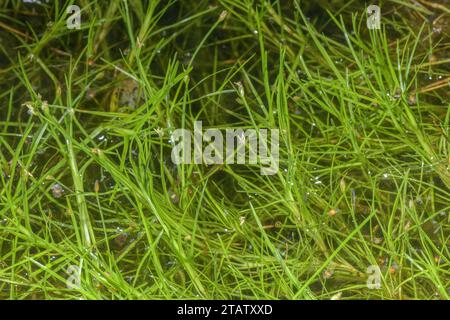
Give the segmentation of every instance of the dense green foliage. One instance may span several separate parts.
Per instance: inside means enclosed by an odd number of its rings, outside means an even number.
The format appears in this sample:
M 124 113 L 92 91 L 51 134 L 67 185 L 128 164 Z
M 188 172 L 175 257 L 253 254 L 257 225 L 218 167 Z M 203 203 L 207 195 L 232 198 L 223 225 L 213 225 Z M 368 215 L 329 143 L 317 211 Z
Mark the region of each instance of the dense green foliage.
M 162 298 L 279 299 L 449 299 L 450 280 L 450 142 L 449 138 L 450 12 L 447 1 L 381 0 L 381 30 L 367 30 L 364 1 L 263 1 L 237 0 L 197 1 L 87 0 L 28 3 L 16 0 L 2 0 L 0 10 L 0 299 L 158 299 Z M 278 128 L 280 132 L 280 171 L 274 176 L 261 176 L 258 165 L 174 165 L 171 160 L 171 132 L 177 128 L 191 129 L 195 120 L 202 120 L 205 128 Z M 67 5 L 77 4 L 81 9 L 81 29 L 67 29 Z M 380 290 L 367 289 L 367 267 L 378 264 L 382 274 Z M 80 287 L 66 287 L 74 271 L 73 265 L 81 269 Z

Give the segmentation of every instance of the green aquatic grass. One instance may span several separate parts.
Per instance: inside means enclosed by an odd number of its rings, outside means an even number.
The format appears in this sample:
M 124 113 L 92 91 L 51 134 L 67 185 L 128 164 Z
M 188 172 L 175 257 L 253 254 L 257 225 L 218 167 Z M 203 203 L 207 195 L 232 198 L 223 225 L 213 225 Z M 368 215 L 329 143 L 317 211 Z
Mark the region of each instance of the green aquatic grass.
M 367 30 L 364 3 L 359 1 L 305 2 L 223 0 L 217 1 L 110 1 L 82 0 L 36 4 L 8 1 L 0 3 L 0 257 L 0 299 L 446 299 L 450 297 L 450 217 L 449 84 L 450 14 L 443 1 L 382 1 L 382 30 Z M 171 160 L 171 133 L 178 128 L 192 129 L 195 120 L 203 120 L 203 128 L 278 128 L 280 132 L 280 171 L 274 176 L 262 176 L 257 165 L 174 165 Z M 72 3 L 82 7 L 82 29 L 67 30 L 65 8 Z M 382 273 L 380 290 L 367 289 L 368 266 L 378 265 Z M 135 88 L 135 105 L 120 103 L 120 93 L 131 83 Z M 72 265 L 80 269 L 80 287 L 66 287 L 74 275 Z

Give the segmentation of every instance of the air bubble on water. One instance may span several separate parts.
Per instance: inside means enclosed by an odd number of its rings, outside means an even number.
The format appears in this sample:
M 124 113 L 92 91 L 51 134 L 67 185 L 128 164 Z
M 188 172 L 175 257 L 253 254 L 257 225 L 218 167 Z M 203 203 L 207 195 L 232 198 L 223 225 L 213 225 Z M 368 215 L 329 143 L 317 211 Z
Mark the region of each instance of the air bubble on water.
M 109 189 L 114 189 L 116 185 L 114 180 L 111 180 L 107 185 Z
M 258 33 L 258 31 L 257 30 L 253 30 L 253 34 L 257 35 Z
M 170 260 L 168 261 L 167 261 L 166 265 L 170 267 L 176 264 L 176 261 Z
M 58 198 L 62 197 L 63 193 L 64 195 L 64 190 L 60 184 L 56 183 L 51 188 L 51 192 L 52 190 L 53 197 Z
M 100 142 L 104 141 L 106 137 L 104 136 L 106 135 L 102 135 L 97 138 Z

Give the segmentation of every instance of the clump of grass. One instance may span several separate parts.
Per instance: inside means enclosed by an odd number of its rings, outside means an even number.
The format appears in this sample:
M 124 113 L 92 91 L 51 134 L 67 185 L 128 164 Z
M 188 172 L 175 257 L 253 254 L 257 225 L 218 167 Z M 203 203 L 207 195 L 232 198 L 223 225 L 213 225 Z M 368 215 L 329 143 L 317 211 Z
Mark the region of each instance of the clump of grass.
M 301 2 L 220 0 L 215 2 L 109 1 L 87 0 L 36 4 L 5 0 L 0 6 L 0 228 L 0 297 L 11 299 L 160 299 L 164 298 L 265 299 L 449 299 L 449 238 L 450 234 L 449 67 L 450 12 L 443 2 L 409 1 L 383 1 L 381 30 L 367 31 L 364 5 L 357 1 Z M 174 165 L 170 160 L 172 130 L 191 127 L 196 119 L 214 128 L 278 128 L 280 132 L 280 171 L 275 176 L 261 176 L 256 165 Z M 82 29 L 67 30 L 65 8 L 72 3 L 82 7 Z M 380 290 L 368 290 L 366 268 L 378 264 L 382 273 Z M 134 105 L 124 105 L 121 98 L 131 82 Z M 80 271 L 79 286 L 66 286 L 75 269 Z

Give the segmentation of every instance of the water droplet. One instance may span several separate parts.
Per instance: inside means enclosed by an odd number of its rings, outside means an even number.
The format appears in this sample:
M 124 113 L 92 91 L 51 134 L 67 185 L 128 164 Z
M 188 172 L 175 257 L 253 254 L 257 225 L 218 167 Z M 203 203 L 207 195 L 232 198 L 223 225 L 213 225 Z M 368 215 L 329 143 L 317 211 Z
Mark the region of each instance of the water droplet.
M 60 184 L 56 183 L 51 188 L 51 192 L 52 190 L 53 197 L 57 198 L 61 198 L 63 196 L 64 192 L 64 190 Z

